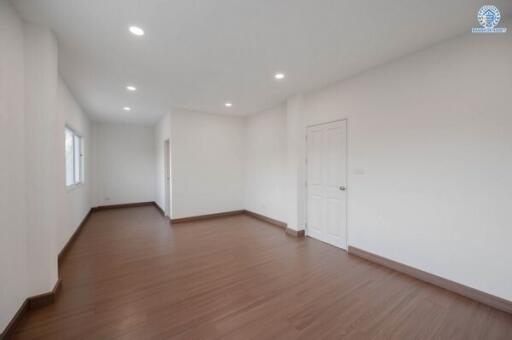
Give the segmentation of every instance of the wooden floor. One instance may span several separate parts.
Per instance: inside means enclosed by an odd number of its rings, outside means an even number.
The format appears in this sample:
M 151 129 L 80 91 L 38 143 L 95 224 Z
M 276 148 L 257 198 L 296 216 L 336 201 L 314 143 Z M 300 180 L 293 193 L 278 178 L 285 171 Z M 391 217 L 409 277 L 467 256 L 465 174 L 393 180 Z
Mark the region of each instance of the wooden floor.
M 62 291 L 54 304 L 29 313 L 22 322 L 15 337 L 22 339 L 44 338 L 51 339 L 364 339 L 512 339 L 512 316 L 350 255 L 341 250 L 312 239 L 300 240 L 284 234 L 283 230 L 246 216 L 238 216 L 171 226 L 153 206 L 125 209 L 101 211 L 93 214 L 64 260 L 61 270 Z

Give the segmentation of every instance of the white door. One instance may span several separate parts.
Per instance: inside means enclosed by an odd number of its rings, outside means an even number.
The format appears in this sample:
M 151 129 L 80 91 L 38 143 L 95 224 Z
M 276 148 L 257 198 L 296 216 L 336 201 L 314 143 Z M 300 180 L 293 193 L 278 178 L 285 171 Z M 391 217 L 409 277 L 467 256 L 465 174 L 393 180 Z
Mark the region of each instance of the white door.
M 346 214 L 347 197 L 346 190 L 347 138 L 347 121 L 343 120 L 316 126 L 308 127 L 307 132 L 307 220 L 306 230 L 307 235 L 340 248 L 347 249 Z

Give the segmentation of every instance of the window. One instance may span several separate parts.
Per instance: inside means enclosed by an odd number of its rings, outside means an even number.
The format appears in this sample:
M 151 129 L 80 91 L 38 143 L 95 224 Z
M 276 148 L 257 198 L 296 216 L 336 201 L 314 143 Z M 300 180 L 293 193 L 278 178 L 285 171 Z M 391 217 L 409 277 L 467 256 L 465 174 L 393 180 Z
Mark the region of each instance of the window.
M 80 136 L 73 130 L 67 127 L 65 129 L 65 152 L 66 174 L 66 186 L 72 186 L 80 184 L 84 182 L 84 168 L 83 145 L 83 138 Z

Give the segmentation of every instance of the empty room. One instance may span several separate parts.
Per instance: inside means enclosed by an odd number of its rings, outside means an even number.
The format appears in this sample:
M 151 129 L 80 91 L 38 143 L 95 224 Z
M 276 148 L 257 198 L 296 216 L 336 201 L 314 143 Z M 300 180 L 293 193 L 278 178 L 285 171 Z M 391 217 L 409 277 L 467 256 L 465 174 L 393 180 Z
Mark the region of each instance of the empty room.
M 0 340 L 15 339 L 383 339 L 512 340 L 512 1 L 450 0 L 0 0 Z

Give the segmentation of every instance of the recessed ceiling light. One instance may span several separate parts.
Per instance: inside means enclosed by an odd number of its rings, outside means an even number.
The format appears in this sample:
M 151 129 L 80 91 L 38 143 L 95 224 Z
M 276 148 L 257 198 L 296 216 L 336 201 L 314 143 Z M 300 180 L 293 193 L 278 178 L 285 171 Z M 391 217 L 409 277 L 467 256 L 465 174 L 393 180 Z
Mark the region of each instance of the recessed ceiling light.
M 278 73 L 274 75 L 274 78 L 278 80 L 281 80 L 285 78 L 285 74 L 282 73 Z
M 123 110 L 126 111 L 131 111 L 131 108 L 129 107 L 124 107 Z
M 128 91 L 135 92 L 137 89 L 135 86 L 129 85 L 127 86 L 126 87 L 126 88 Z
M 135 26 L 130 26 L 129 29 L 129 31 L 133 34 L 137 36 L 143 36 L 144 34 L 144 30 L 142 28 Z
M 233 104 L 230 102 L 226 102 L 225 105 L 227 107 L 232 107 Z

